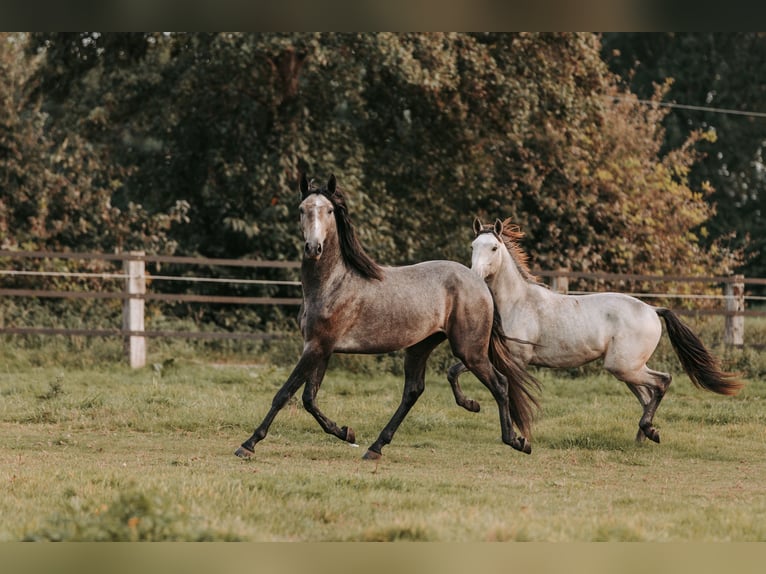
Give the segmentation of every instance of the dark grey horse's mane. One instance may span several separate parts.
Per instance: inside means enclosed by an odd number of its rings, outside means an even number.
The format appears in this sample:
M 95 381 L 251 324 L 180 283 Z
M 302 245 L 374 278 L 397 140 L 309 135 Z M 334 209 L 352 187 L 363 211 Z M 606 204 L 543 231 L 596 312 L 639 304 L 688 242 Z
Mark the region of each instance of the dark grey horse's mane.
M 333 205 L 341 251 L 344 262 L 361 276 L 366 279 L 383 280 L 382 269 L 365 251 L 358 239 L 348 214 L 348 208 L 342 191 L 336 186 L 333 192 L 328 191 L 327 186 L 319 187 L 312 180 L 309 186 L 310 192 L 320 194 L 330 200 Z

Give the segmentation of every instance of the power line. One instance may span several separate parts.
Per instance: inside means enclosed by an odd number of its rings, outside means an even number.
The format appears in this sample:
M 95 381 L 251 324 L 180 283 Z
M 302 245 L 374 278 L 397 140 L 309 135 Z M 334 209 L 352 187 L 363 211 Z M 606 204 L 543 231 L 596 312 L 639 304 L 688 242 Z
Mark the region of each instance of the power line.
M 613 100 L 634 101 L 646 105 L 658 106 L 672 108 L 684 109 L 688 110 L 737 115 L 760 118 L 766 118 L 766 112 L 758 112 L 738 110 L 734 109 L 692 105 L 672 103 L 668 102 L 658 102 L 650 100 L 639 99 L 633 100 L 633 98 L 618 96 L 604 96 Z

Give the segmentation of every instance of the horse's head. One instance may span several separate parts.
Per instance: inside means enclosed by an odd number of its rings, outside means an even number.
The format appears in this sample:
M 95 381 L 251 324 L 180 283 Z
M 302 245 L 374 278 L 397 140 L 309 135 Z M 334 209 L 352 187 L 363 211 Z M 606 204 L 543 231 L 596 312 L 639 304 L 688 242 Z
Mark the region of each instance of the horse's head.
M 336 222 L 334 212 L 335 207 L 328 197 L 335 193 L 336 181 L 334 174 L 329 179 L 326 188 L 322 189 L 310 185 L 304 174 L 300 183 L 300 188 L 302 201 L 299 208 L 300 214 L 300 223 L 304 241 L 304 257 L 317 260 L 321 257 L 326 242 L 330 234 L 336 233 Z
M 491 279 L 499 270 L 502 263 L 502 255 L 504 250 L 501 235 L 503 228 L 502 222 L 498 218 L 493 225 L 483 225 L 478 217 L 474 220 L 473 227 L 476 237 L 472 244 L 472 262 L 471 269 L 478 274 L 485 280 Z

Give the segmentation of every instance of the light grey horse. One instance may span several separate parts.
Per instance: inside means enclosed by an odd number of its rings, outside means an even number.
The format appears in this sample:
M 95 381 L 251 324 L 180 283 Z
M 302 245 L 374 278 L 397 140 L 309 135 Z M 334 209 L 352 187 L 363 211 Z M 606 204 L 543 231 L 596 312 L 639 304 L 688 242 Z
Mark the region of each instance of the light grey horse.
M 577 367 L 603 357 L 604 368 L 627 385 L 644 408 L 635 440 L 647 438 L 660 443 L 659 433 L 653 425 L 653 417 L 671 382 L 671 374 L 650 369 L 647 364 L 662 335 L 661 316 L 665 321 L 670 341 L 688 376 L 696 386 L 724 395 L 736 394 L 742 385 L 735 374 L 723 372 L 715 359 L 697 336 L 668 309 L 649 305 L 633 297 L 618 293 L 602 293 L 579 296 L 559 294 L 538 283 L 529 270 L 526 256 L 517 242 L 524 235 L 508 219 L 502 222 L 498 219 L 493 225 L 485 225 L 477 218 L 474 222 L 475 238 L 472 245 L 472 270 L 485 280 L 493 294 L 507 334 L 513 355 L 521 358 L 524 364 L 548 367 Z M 456 363 L 447 374 L 458 404 L 468 402 L 458 385 L 458 377 L 466 368 Z
M 303 406 L 312 414 L 324 431 L 348 442 L 355 443 L 354 431 L 346 426 L 339 427 L 319 410 L 315 400 L 332 353 L 385 353 L 406 348 L 404 363 L 405 381 L 401 403 L 389 422 L 365 454 L 368 459 L 380 458 L 382 447 L 391 442 L 394 433 L 424 389 L 426 362 L 433 349 L 445 340 L 449 340 L 453 354 L 490 390 L 498 405 L 503 443 L 529 454 L 532 444 L 526 439 L 537 402 L 531 391 L 537 388 L 537 381 L 511 357 L 489 288 L 474 272 L 459 263 L 447 261 L 431 261 L 405 267 L 381 267 L 364 252 L 358 241 L 348 216 L 346 203 L 333 175 L 322 189 L 310 185 L 304 175 L 301 180 L 300 222 L 304 243 L 301 277 L 303 292 L 301 330 L 304 340 L 303 352 L 296 366 L 274 398 L 270 409 L 262 422 L 235 453 L 242 458 L 252 456 L 256 444 L 265 437 L 276 415 L 304 383 Z M 514 424 L 520 428 L 521 436 L 515 435 Z

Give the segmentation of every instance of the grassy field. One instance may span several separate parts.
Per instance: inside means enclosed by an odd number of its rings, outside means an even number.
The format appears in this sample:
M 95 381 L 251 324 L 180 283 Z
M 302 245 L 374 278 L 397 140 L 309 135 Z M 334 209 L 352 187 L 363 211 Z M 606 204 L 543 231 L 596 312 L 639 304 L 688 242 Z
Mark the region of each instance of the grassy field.
M 481 413 L 473 414 L 456 407 L 440 370 L 429 372 L 426 391 L 376 464 L 360 458 L 394 411 L 402 388 L 401 377 L 348 359 L 333 362 L 319 396 L 320 407 L 332 418 L 357 430 L 358 449 L 325 434 L 295 399 L 278 417 L 251 461 L 238 460 L 232 453 L 260 421 L 290 369 L 269 364 L 218 364 L 183 353 L 133 372 L 110 357 L 60 357 L 44 351 L 6 352 L 0 379 L 0 540 L 225 540 L 274 541 L 766 541 L 766 381 L 759 373 L 738 397 L 726 398 L 695 389 L 675 363 L 674 382 L 655 419 L 663 444 L 634 444 L 640 406 L 624 385 L 593 368 L 572 372 L 536 371 L 544 386 L 530 457 L 501 444 L 497 412 L 488 392 L 470 376 L 463 376 L 464 389 L 483 404 Z

